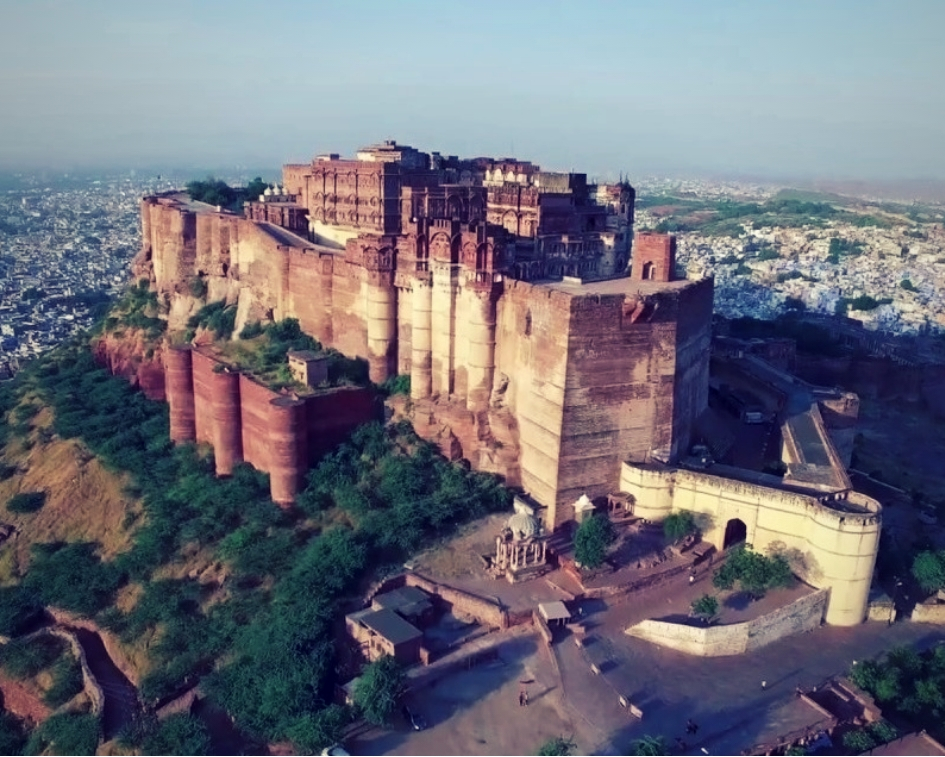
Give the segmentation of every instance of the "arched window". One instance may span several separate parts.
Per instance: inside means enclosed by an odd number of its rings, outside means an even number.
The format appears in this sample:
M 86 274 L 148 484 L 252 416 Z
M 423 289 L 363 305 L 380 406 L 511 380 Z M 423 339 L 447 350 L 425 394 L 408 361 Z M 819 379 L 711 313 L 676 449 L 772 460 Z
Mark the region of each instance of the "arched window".
M 651 280 L 655 278 L 656 268 L 654 262 L 647 262 L 643 264 L 642 277 L 645 280 Z

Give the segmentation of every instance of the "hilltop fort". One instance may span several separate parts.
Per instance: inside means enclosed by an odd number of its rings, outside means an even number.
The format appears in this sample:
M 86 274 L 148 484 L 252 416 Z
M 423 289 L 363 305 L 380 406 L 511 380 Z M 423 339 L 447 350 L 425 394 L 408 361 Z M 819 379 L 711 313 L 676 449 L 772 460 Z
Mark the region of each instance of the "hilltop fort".
M 504 476 L 508 484 L 524 489 L 550 532 L 575 518 L 574 503 L 620 493 L 642 516 L 657 519 L 683 508 L 706 516 L 705 538 L 721 549 L 746 538 L 759 549 L 778 542 L 805 557 L 796 572 L 814 586 L 831 589 L 826 620 L 845 625 L 863 620 L 878 541 L 881 506 L 853 490 L 838 449 L 847 448 L 856 416 L 855 397 L 802 385 L 744 347 L 712 346 L 713 279 L 688 280 L 677 275 L 673 236 L 633 232 L 634 189 L 626 183 L 593 186 L 582 173 L 547 173 L 529 162 L 481 158 L 462 160 L 388 142 L 360 150 L 353 161 L 332 154 L 284 167 L 282 184 L 245 204 L 243 217 L 174 193 L 143 198 L 143 245 L 135 266 L 167 306 L 170 330 L 180 330 L 201 304 L 194 291 L 234 308 L 237 332 L 246 324 L 293 318 L 322 345 L 366 361 L 373 383 L 409 375 L 410 397 L 395 408 L 449 457 Z M 212 442 L 221 474 L 243 459 L 272 473 L 274 498 L 291 504 L 322 427 L 341 428 L 325 419 L 334 404 L 272 394 L 263 418 L 255 385 L 210 364 L 202 351 L 179 347 L 166 351 L 165 380 L 173 440 Z M 710 368 L 727 379 L 717 389 L 745 420 L 768 411 L 779 429 L 775 455 L 787 472 L 780 476 L 713 463 L 707 451 L 691 457 L 696 442 L 722 460 L 731 446 L 710 402 Z M 361 416 L 338 400 L 350 423 Z M 746 395 L 760 401 L 762 409 L 747 408 Z

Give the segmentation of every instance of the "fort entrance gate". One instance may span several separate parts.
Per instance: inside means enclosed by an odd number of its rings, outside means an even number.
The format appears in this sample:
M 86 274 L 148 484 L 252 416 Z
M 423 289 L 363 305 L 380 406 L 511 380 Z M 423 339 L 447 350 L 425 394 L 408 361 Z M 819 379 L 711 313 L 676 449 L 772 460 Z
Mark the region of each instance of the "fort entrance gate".
M 746 541 L 747 535 L 747 531 L 746 524 L 738 518 L 728 520 L 726 527 L 723 545 L 723 549 L 726 550 L 730 547 Z

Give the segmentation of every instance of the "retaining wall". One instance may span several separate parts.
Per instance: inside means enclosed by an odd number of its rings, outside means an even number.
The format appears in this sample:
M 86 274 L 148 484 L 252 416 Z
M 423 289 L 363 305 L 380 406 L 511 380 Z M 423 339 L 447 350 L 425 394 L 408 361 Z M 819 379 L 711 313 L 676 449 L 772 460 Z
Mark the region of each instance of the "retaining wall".
M 910 619 L 914 622 L 938 624 L 945 624 L 945 603 L 924 603 L 915 605 Z
M 418 587 L 433 595 L 438 596 L 451 605 L 453 611 L 474 617 L 479 623 L 496 628 L 504 629 L 509 627 L 508 611 L 495 601 L 489 600 L 463 590 L 441 584 L 414 573 L 408 573 L 405 579 L 406 585 Z
M 823 589 L 797 600 L 786 606 L 750 621 L 735 624 L 703 627 L 657 620 L 646 620 L 625 630 L 629 635 L 697 656 L 726 656 L 742 654 L 765 646 L 782 638 L 814 629 L 822 623 L 830 590 Z

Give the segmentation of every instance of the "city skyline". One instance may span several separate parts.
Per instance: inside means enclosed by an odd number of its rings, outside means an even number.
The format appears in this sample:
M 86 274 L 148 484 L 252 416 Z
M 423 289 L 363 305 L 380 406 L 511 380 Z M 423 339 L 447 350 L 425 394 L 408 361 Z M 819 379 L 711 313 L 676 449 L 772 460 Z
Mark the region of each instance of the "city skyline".
M 707 7 L 678 2 L 546 4 L 538 15 L 529 6 L 486 2 L 470 8 L 413 0 L 391 7 L 369 1 L 357 4 L 277 2 L 264 13 L 245 2 L 187 4 L 171 0 L 158 7 L 102 1 L 76 5 L 40 2 L 0 8 L 0 96 L 6 105 L 0 117 L 0 169 L 105 168 L 202 165 L 278 166 L 327 149 L 352 154 L 359 145 L 388 139 L 461 156 L 514 154 L 555 170 L 581 170 L 599 176 L 660 174 L 745 175 L 774 178 L 945 179 L 945 159 L 937 149 L 938 125 L 945 114 L 945 99 L 935 80 L 945 61 L 933 35 L 945 18 L 945 5 L 924 1 L 773 5 L 732 1 Z

